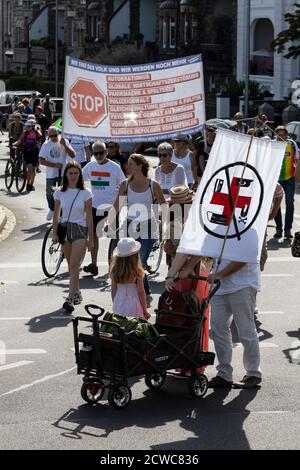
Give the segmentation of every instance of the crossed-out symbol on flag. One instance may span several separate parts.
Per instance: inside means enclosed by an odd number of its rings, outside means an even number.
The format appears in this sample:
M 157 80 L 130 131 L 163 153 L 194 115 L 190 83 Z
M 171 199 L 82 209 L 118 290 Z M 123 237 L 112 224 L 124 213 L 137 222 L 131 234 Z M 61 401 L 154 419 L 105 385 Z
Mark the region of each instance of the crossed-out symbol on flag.
M 241 178 L 234 177 L 231 182 L 228 194 L 220 191 L 222 188 L 224 181 L 219 179 L 216 181 L 214 194 L 210 203 L 215 205 L 219 205 L 224 206 L 223 214 L 224 218 L 224 225 L 228 226 L 231 220 L 233 212 L 234 205 L 236 202 L 235 208 L 242 209 L 241 214 L 239 221 L 246 225 L 247 221 L 247 214 L 248 214 L 252 198 L 248 196 L 239 196 L 240 187 L 250 187 L 252 180 L 241 180 Z
M 217 238 L 226 238 L 231 239 L 236 238 L 240 241 L 242 235 L 251 228 L 259 214 L 262 205 L 264 190 L 263 182 L 257 170 L 251 165 L 241 162 L 237 162 L 220 168 L 209 178 L 203 191 L 200 201 L 200 222 L 206 232 Z M 212 206 L 223 206 L 222 212 L 217 213 L 213 211 Z M 257 192 L 254 199 L 253 189 L 252 186 L 255 181 L 258 183 Z M 236 172 L 240 173 L 241 177 L 232 176 L 232 168 Z M 224 232 L 216 230 L 216 226 L 220 227 L 224 226 Z M 225 228 L 231 226 L 229 233 Z M 251 219 L 248 218 L 251 207 Z M 213 183 L 213 191 L 210 190 Z M 234 209 L 238 209 L 237 214 Z

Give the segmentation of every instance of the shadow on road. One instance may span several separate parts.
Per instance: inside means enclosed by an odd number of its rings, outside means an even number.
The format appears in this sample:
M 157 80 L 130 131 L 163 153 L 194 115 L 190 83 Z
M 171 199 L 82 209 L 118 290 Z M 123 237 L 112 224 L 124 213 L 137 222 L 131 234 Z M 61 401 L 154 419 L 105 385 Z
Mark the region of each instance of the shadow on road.
M 295 339 L 292 343 L 291 348 L 284 350 L 283 351 L 284 355 L 286 356 L 290 363 L 295 364 L 300 364 L 300 327 L 298 330 L 294 331 L 289 331 L 285 333 L 291 338 L 295 338 Z
M 27 235 L 33 235 L 26 238 L 25 238 L 21 241 L 28 241 L 42 239 L 44 238 L 46 230 L 48 226 L 48 225 L 46 222 L 38 226 L 32 227 L 27 229 L 23 229 L 20 231 Z
M 65 327 L 72 321 L 73 315 L 67 315 L 61 308 L 50 313 L 45 314 L 36 316 L 31 318 L 25 325 L 30 327 L 27 330 L 31 333 L 41 333 L 45 332 L 54 328 L 58 328 Z
M 242 450 L 251 449 L 244 430 L 244 424 L 251 411 L 246 407 L 255 397 L 259 390 L 242 390 L 238 392 L 228 389 L 211 391 L 203 400 L 191 400 L 187 395 L 187 381 L 168 378 L 167 383 L 161 391 L 157 392 L 146 390 L 143 397 L 135 401 L 133 392 L 133 399 L 128 408 L 117 414 L 107 403 L 105 398 L 101 404 L 91 406 L 87 404 L 69 410 L 52 425 L 63 431 L 60 436 L 70 439 L 76 439 L 80 440 L 86 437 L 95 437 L 95 448 L 105 448 L 109 444 L 99 441 L 99 438 L 108 438 L 111 433 L 131 427 L 141 428 L 145 434 L 148 428 L 152 430 L 164 426 L 168 423 L 179 422 L 181 427 L 195 436 L 182 441 L 175 441 L 151 446 L 151 449 L 163 450 L 214 449 L 238 449 Z M 142 438 L 137 448 L 143 449 L 145 444 Z M 232 394 L 233 399 L 228 401 Z M 66 448 L 69 448 L 66 440 Z

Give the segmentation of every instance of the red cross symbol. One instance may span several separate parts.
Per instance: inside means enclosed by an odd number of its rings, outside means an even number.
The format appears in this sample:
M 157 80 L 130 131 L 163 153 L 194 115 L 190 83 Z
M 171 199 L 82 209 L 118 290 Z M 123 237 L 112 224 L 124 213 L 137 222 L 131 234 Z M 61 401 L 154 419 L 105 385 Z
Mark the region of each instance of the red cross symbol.
M 222 215 L 226 215 L 227 221 L 226 225 L 228 226 L 232 216 L 232 208 L 229 195 L 231 195 L 232 201 L 233 206 L 237 198 L 236 208 L 242 209 L 246 206 L 250 206 L 252 198 L 251 197 L 239 196 L 237 197 L 240 187 L 239 188 L 240 178 L 233 177 L 230 188 L 230 193 L 228 194 L 219 192 L 215 192 L 210 203 L 217 205 L 224 206 L 224 209 Z

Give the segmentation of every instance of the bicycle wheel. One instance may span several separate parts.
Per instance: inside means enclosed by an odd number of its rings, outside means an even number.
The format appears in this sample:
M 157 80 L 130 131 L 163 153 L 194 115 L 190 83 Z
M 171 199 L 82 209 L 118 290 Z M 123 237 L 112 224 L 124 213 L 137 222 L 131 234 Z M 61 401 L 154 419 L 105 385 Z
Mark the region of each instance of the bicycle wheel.
M 54 277 L 57 273 L 60 267 L 61 263 L 63 259 L 63 252 L 60 244 L 53 245 L 52 240 L 53 226 L 51 225 L 48 229 L 44 237 L 42 248 L 41 256 L 42 268 L 45 276 L 49 278 Z
M 16 180 L 16 187 L 18 192 L 21 193 L 24 189 L 26 184 L 27 174 L 27 167 L 25 162 L 23 158 L 19 157 L 16 164 L 15 174 Z
M 151 251 L 147 261 L 146 269 L 150 275 L 156 273 L 160 266 L 163 254 L 163 241 L 160 239 L 156 240 L 155 241 Z
M 14 180 L 15 168 L 15 164 L 14 160 L 10 158 L 7 162 L 5 169 L 5 185 L 8 191 L 11 188 Z

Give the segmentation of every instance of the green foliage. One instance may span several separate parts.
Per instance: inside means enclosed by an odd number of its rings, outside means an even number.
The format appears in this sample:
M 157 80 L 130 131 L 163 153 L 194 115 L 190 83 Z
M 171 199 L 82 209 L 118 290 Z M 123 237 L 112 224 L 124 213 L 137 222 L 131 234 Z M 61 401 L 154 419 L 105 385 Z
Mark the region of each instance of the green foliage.
M 204 24 L 203 23 L 204 30 L 201 35 L 201 42 L 211 44 L 219 44 L 230 45 L 232 39 L 233 23 L 231 18 L 226 15 L 212 15 L 214 14 L 206 16 Z
M 235 79 L 233 79 L 229 81 L 229 82 L 225 87 L 224 92 L 231 98 L 233 102 L 238 101 L 238 98 L 243 95 L 245 85 L 243 81 L 238 81 Z
M 6 81 L 6 85 L 7 89 L 12 90 L 37 90 L 43 94 L 49 93 L 53 96 L 55 96 L 55 81 L 47 79 L 40 78 L 42 77 L 16 75 L 11 77 Z M 59 82 L 58 86 L 59 96 L 63 96 L 63 82 Z
M 85 60 L 90 60 L 97 63 L 108 65 L 121 65 L 140 64 L 146 62 L 146 53 L 144 48 L 139 48 L 139 50 L 135 44 L 126 44 L 122 43 L 120 44 L 116 44 L 113 46 L 105 46 L 94 54 L 83 58 Z
M 285 52 L 287 47 L 287 52 L 284 55 L 285 58 L 297 58 L 300 54 L 300 46 L 299 42 L 300 36 L 300 16 L 298 12 L 294 13 L 286 13 L 284 16 L 285 20 L 289 25 L 287 29 L 280 32 L 271 44 L 271 46 L 277 53 L 281 53 Z M 295 2 L 294 6 L 300 9 L 300 4 Z M 290 42 L 294 41 L 298 42 L 296 44 L 289 45 Z

